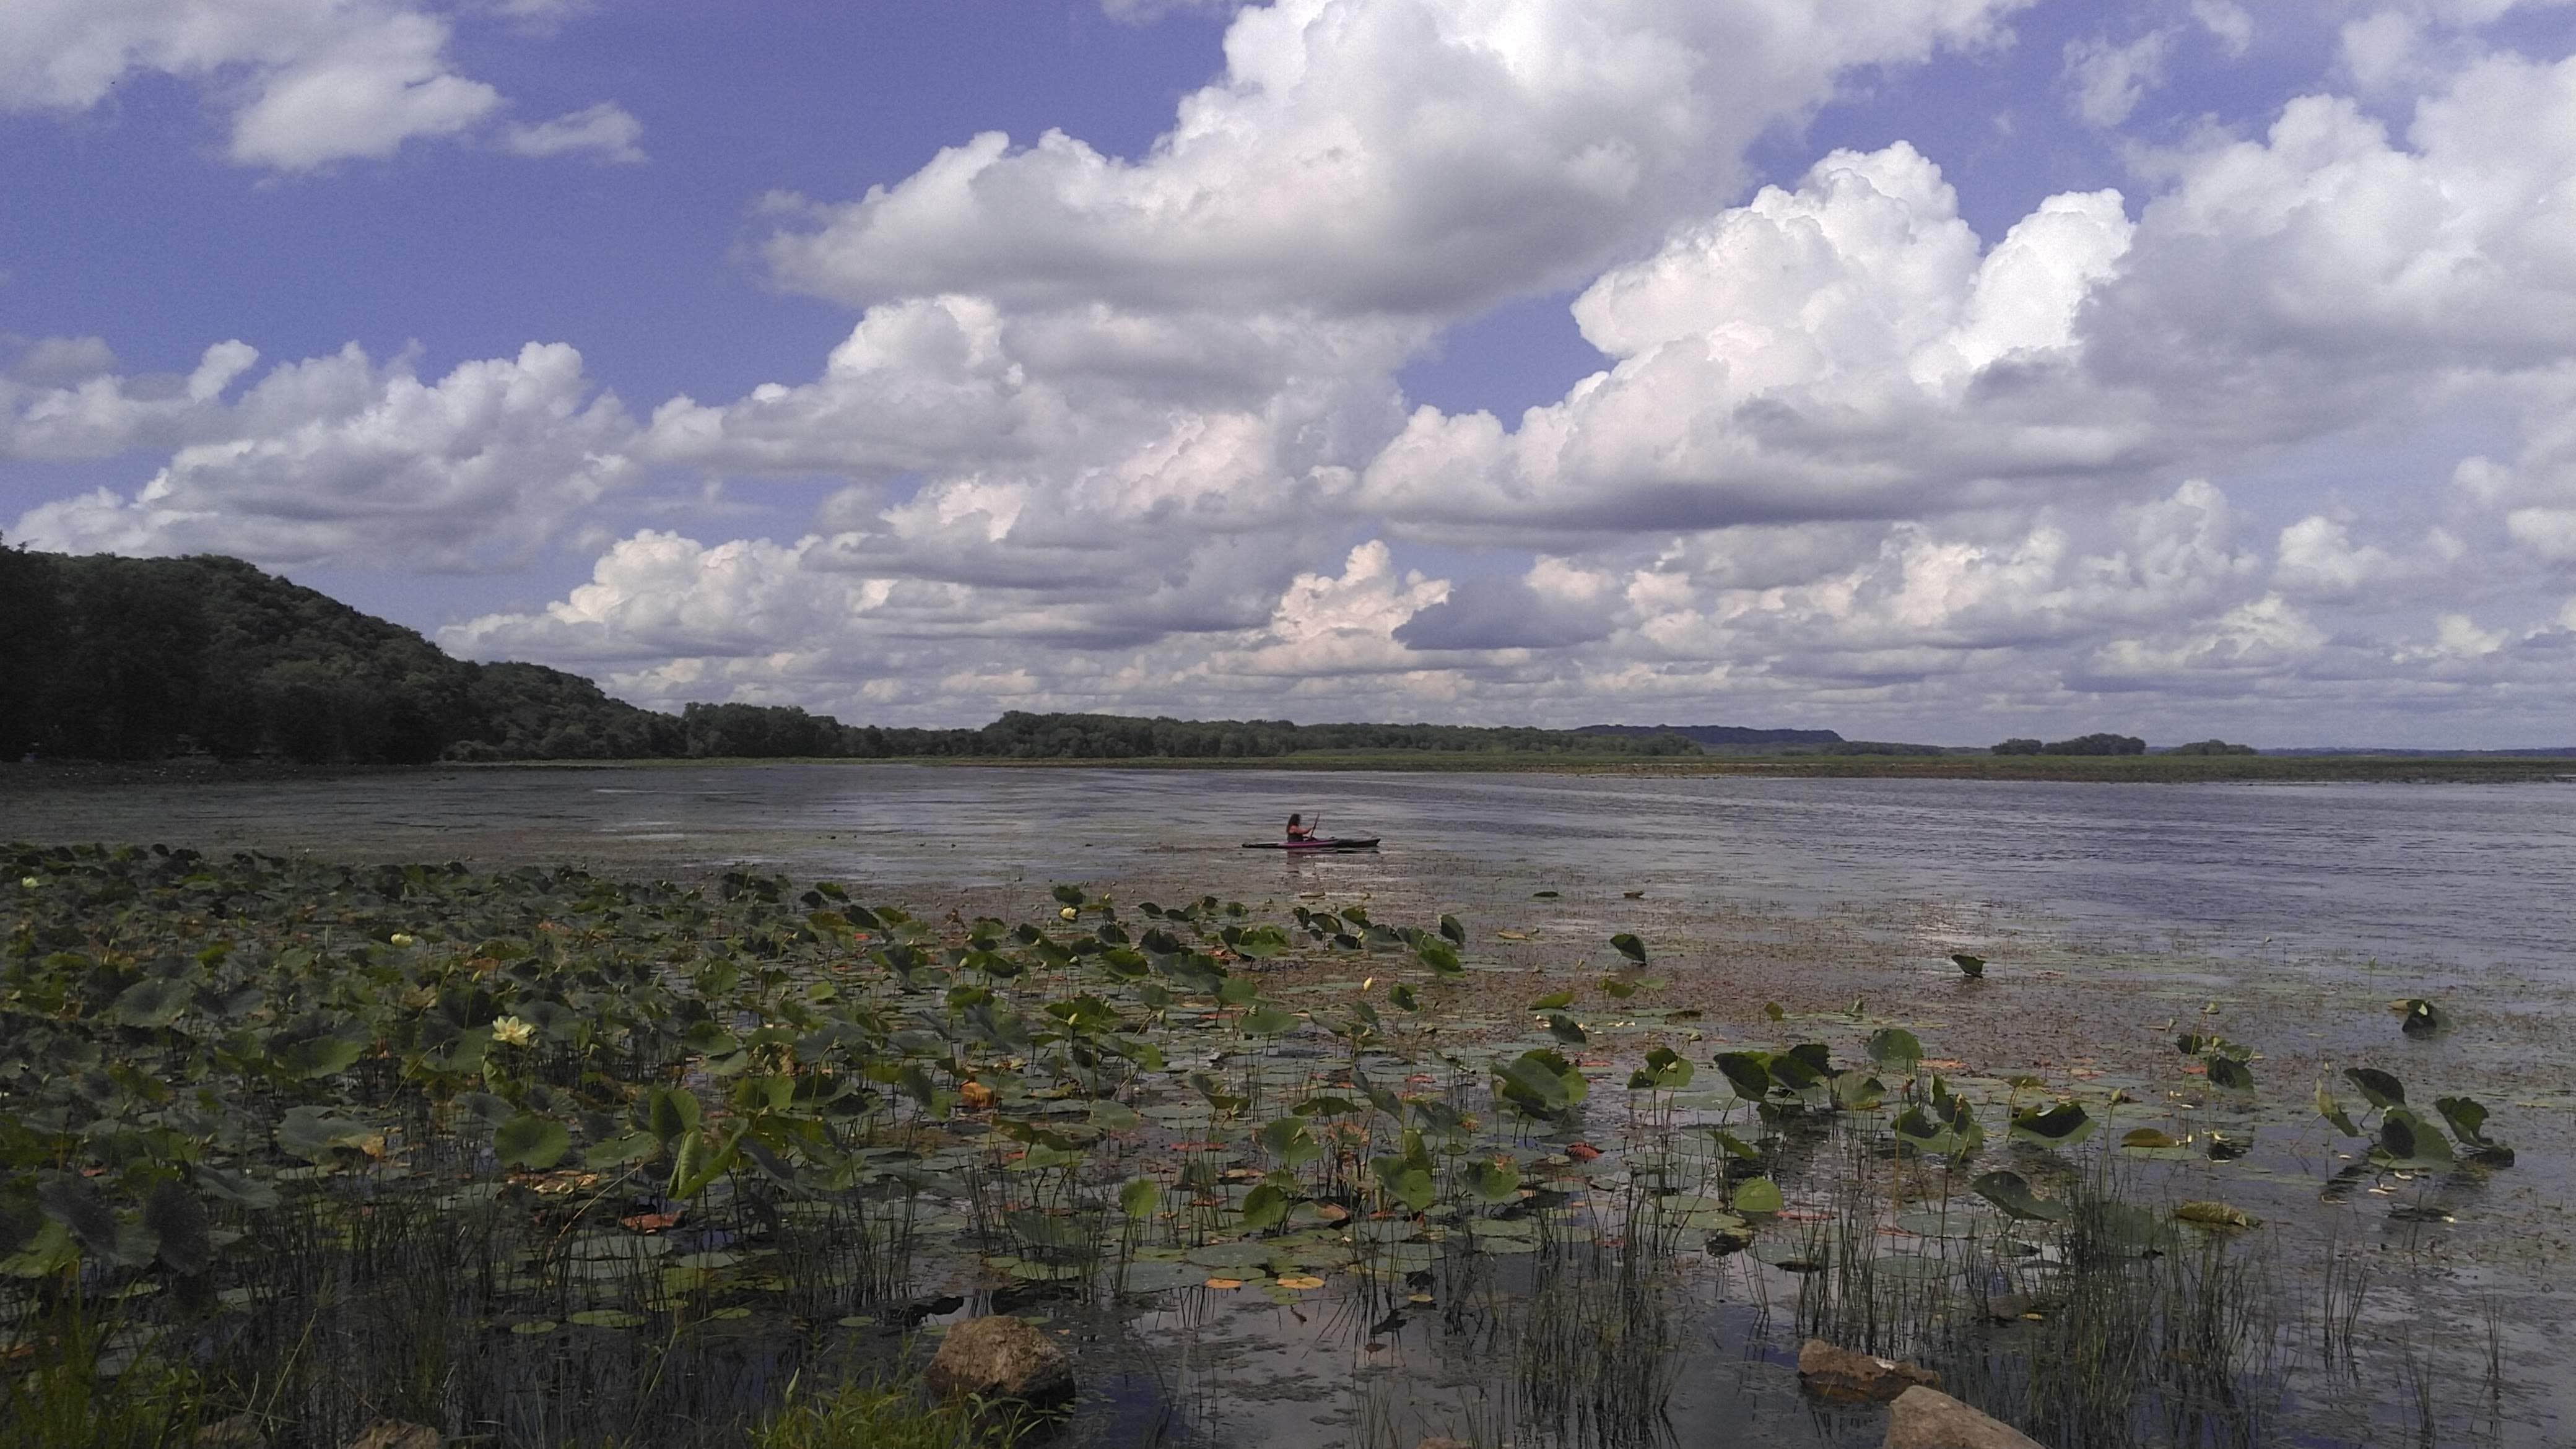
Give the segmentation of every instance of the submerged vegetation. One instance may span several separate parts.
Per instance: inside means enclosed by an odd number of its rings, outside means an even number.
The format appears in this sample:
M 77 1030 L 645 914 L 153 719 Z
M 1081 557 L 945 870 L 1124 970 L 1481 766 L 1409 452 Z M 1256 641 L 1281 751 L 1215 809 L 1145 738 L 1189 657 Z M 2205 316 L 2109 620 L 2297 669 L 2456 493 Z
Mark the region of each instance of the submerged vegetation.
M 2314 1443 L 2352 1442 L 2314 1396 L 2435 1432 L 2465 1407 L 2416 1337 L 2390 1368 L 2348 1255 L 2321 1259 L 2232 1199 L 2266 1082 L 2259 1053 L 2215 1034 L 2180 1034 L 2156 1084 L 1977 1073 L 1890 1020 L 1768 1014 L 1775 1040 L 1717 1040 L 1697 1009 L 1667 1006 L 1654 943 L 1623 933 L 1575 985 L 1501 973 L 1462 920 L 1382 921 L 1364 904 L 1124 903 L 1064 884 L 1027 921 L 917 915 L 822 884 L 736 871 L 698 886 L 452 865 L 348 868 L 253 855 L 12 846 L 0 1012 L 0 1442 L 155 1446 L 238 1421 L 285 1448 L 342 1445 L 366 1421 L 394 1416 L 494 1444 L 980 1444 L 1014 1437 L 1012 1425 L 921 1397 L 914 1343 L 962 1311 L 1028 1313 L 1071 1337 L 1089 1385 L 1069 1432 L 1078 1442 L 1228 1441 L 1253 1365 L 1206 1330 L 1233 1305 L 1276 1306 L 1259 1331 L 1315 1375 L 1321 1349 L 1349 1355 L 1331 1441 L 1405 1446 L 1426 1429 L 1525 1445 L 1666 1445 L 1715 1334 L 1776 1363 L 1804 1335 L 1932 1365 L 1959 1395 L 2059 1446 L 2265 1445 L 2295 1416 Z M 2387 1189 L 2401 1212 L 2447 1212 L 2435 1190 L 2512 1164 L 2487 1106 L 2454 1094 L 2421 1107 L 2388 1070 L 2358 1065 L 2299 1105 L 2330 1197 Z M 2444 1027 L 2438 1007 L 2415 1000 L 2393 1038 Z M 2317 1304 L 2278 1290 L 2295 1273 L 2327 1285 Z

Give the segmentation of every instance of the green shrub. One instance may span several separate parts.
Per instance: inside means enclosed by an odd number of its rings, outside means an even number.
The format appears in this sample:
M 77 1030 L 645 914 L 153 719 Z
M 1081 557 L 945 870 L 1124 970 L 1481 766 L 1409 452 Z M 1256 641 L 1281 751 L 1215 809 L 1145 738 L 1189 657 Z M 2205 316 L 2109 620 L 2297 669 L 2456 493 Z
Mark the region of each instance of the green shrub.
M 1004 1449 L 1018 1439 L 1012 1419 L 982 1411 L 970 1402 L 938 1403 L 927 1396 L 915 1375 L 897 1379 L 850 1382 L 822 1391 L 791 1390 L 786 1403 L 756 1426 L 749 1437 L 750 1449 Z

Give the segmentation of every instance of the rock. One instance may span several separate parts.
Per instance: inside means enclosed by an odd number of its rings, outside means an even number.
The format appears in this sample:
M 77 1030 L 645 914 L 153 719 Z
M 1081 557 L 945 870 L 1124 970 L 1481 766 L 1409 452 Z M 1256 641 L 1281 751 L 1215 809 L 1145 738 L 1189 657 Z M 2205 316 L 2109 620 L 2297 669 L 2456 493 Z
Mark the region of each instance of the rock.
M 1819 1339 L 1808 1339 L 1800 1349 L 1798 1366 L 1804 1388 L 1822 1397 L 1852 1401 L 1882 1402 L 1895 1399 L 1914 1386 L 1936 1387 L 1940 1384 L 1939 1374 L 1921 1367 L 1838 1348 Z
M 444 1440 L 439 1432 L 429 1427 L 396 1420 L 381 1419 L 372 1423 L 347 1445 L 345 1449 L 443 1449 Z
M 1075 1384 L 1068 1356 L 1060 1346 L 1030 1323 L 1007 1315 L 992 1315 L 960 1321 L 947 1332 L 926 1373 L 931 1390 L 945 1396 L 975 1396 L 990 1400 L 1013 1400 L 1042 1408 L 1059 1404 L 1073 1397 Z
M 1932 1388 L 1916 1386 L 1906 1390 L 1894 1400 L 1882 1449 L 2044 1449 L 2040 1444 L 2010 1426 Z
M 268 1449 L 269 1441 L 258 1417 L 249 1413 L 241 1413 L 203 1425 L 196 1431 L 191 1440 L 192 1449 Z

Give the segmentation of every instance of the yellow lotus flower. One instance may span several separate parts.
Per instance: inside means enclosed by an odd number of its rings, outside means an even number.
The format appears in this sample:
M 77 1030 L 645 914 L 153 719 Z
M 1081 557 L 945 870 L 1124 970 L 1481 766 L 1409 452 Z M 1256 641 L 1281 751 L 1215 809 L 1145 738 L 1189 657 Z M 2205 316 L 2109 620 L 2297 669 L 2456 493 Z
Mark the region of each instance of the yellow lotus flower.
M 536 1028 L 533 1023 L 514 1016 L 501 1016 L 492 1023 L 492 1035 L 497 1042 L 512 1046 L 526 1046 L 532 1043 L 536 1033 Z
M 1079 915 L 1075 907 L 1067 906 L 1060 909 L 1059 914 L 1062 919 L 1068 921 L 1075 921 Z
M 407 948 L 416 944 L 416 938 L 408 933 L 394 933 L 389 938 L 389 943 L 398 948 Z
M 41 885 L 40 877 L 30 875 L 21 878 L 20 884 L 23 889 L 32 890 L 39 889 Z

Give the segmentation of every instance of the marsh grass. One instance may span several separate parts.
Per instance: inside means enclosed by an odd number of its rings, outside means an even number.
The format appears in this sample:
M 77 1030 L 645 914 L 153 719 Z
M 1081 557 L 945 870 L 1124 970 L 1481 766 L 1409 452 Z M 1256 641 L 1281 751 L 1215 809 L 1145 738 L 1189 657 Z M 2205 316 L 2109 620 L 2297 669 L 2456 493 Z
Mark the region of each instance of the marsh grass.
M 901 1374 L 890 1377 L 847 1381 L 825 1389 L 810 1389 L 800 1380 L 789 1385 L 779 1405 L 754 1423 L 747 1433 L 748 1449 L 1011 1449 L 1030 1429 L 1017 1415 L 964 1400 L 940 1402 L 929 1395 L 916 1374 Z
M 205 1405 L 199 1376 L 148 1350 L 153 1334 L 115 1304 L 90 1301 L 76 1282 L 66 1282 L 60 1295 L 30 1307 L 13 1326 L 12 1342 L 19 1346 L 0 1385 L 0 1424 L 12 1449 L 150 1449 L 187 1440 L 199 1425 Z
M 272 1427 L 280 1449 L 333 1449 L 375 1417 L 410 1419 L 492 1446 L 983 1445 L 1008 1426 L 920 1400 L 898 1331 L 951 1310 L 1050 1312 L 1144 1356 L 1162 1434 L 1221 1441 L 1244 1423 L 1244 1365 L 1223 1340 L 1265 1299 L 1281 1354 L 1347 1353 L 1361 1441 L 1465 1425 L 1479 1443 L 1642 1449 L 1673 1442 L 1673 1404 L 1709 1351 L 1701 1291 L 1722 1283 L 1751 1311 L 1757 1357 L 1808 1336 L 1938 1367 L 1956 1392 L 2061 1449 L 2255 1449 L 2276 1429 L 2291 1345 L 2410 1427 L 2443 1423 L 2433 1349 L 2373 1335 L 2367 1308 L 2393 1296 L 2330 1243 L 2315 1318 L 2284 1324 L 2270 1235 L 2178 1227 L 2158 1181 L 2131 1180 L 2108 1145 L 2042 1126 L 2024 1078 L 1981 1088 L 1996 1142 L 1897 1028 L 1868 1035 L 1869 1064 L 1837 1066 L 1825 1040 L 1727 1055 L 1728 1090 L 1696 1090 L 1677 1024 L 1642 1006 L 1644 945 L 1618 946 L 1638 969 L 1584 985 L 1602 1009 L 1496 1010 L 1458 955 L 1467 931 L 1446 918 L 1435 933 L 1300 908 L 1292 932 L 1215 898 L 1131 917 L 1068 886 L 1042 924 L 933 922 L 737 871 L 701 890 L 455 867 L 359 872 L 266 859 L 20 852 L 55 903 L 23 912 L 9 941 L 0 1202 L 9 1344 L 0 1443 L 155 1445 L 237 1412 Z M 2049 1193 L 2050 1219 L 1961 1180 L 2004 1163 Z M 1291 952 L 1353 981 L 1284 984 L 1271 959 Z M 1412 1349 L 1447 1404 L 1381 1365 Z

